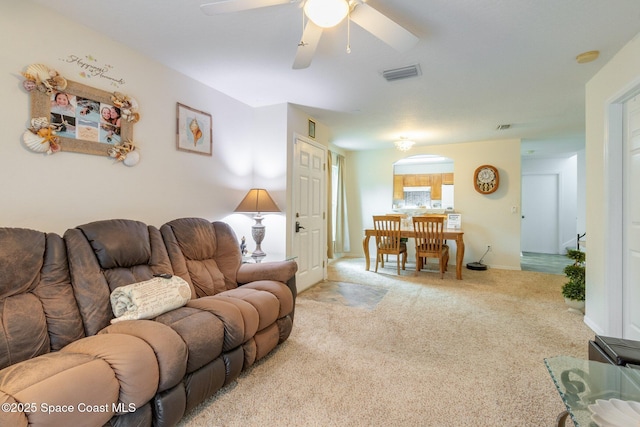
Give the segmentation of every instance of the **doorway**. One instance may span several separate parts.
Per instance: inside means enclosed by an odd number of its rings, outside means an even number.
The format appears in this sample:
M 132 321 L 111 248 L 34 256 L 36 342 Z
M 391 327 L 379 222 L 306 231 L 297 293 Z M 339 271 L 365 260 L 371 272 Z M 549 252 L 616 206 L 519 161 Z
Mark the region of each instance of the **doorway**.
M 327 183 L 326 168 L 327 148 L 300 137 L 295 137 L 294 144 L 293 179 L 293 252 L 297 259 L 298 269 L 296 279 L 298 290 L 302 291 L 323 280 L 326 276 L 326 256 L 327 252 L 326 241 L 326 187 Z
M 521 232 L 521 251 L 526 252 L 548 254 L 559 254 L 559 174 L 522 174 L 522 209 Z

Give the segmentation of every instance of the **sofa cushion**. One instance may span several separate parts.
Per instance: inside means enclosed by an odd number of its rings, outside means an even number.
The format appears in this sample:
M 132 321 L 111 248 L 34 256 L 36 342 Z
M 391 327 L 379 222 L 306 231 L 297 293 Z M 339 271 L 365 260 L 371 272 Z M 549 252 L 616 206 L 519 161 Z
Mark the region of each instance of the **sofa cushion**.
M 108 325 L 114 316 L 110 302 L 110 295 L 112 291 L 121 286 L 152 279 L 155 274 L 167 273 L 172 274 L 171 265 L 159 229 L 131 220 L 105 220 L 84 225 L 65 231 L 64 238 L 67 248 L 70 272 L 74 293 L 84 324 L 86 335 L 93 335 Z M 131 243 L 128 235 L 129 231 L 140 236 L 143 242 Z M 124 259 L 123 255 L 131 253 L 131 259 Z M 139 249 L 126 249 L 131 244 Z M 150 253 L 146 254 L 146 249 L 150 247 Z M 112 266 L 117 264 L 122 266 Z
M 101 267 L 107 269 L 118 267 L 131 267 L 142 264 L 148 264 L 151 256 L 151 250 L 149 232 L 146 224 L 138 221 L 126 220 L 106 220 L 87 224 L 77 227 L 82 231 L 89 242 Z
M 59 352 L 63 353 L 84 354 L 105 362 L 110 366 L 119 384 L 119 393 L 117 401 L 124 404 L 122 409 L 140 407 L 149 401 L 155 394 L 158 389 L 159 379 L 159 369 L 154 351 L 145 341 L 137 337 L 125 334 L 102 334 L 82 339 L 68 345 Z
M 270 280 L 258 280 L 241 286 L 237 289 L 251 289 L 268 292 L 276 297 L 279 303 L 279 312 L 276 318 L 281 318 L 293 313 L 294 307 L 294 296 L 289 287 L 281 282 Z
M 191 299 L 191 291 L 189 286 L 184 280 L 177 276 L 172 276 L 168 278 L 158 277 L 145 281 L 116 288 L 110 295 L 110 299 L 113 312 L 116 317 L 110 321 L 113 323 L 125 320 L 149 319 L 182 306 Z
M 21 414 L 25 419 L 15 420 L 7 417 L 15 414 L 0 411 L 0 426 L 26 425 L 26 417 L 30 425 L 55 426 L 104 425 L 113 415 L 110 406 L 106 412 L 79 412 L 76 405 L 81 402 L 85 405 L 103 405 L 118 402 L 120 386 L 111 366 L 103 360 L 84 354 L 57 352 L 43 355 L 11 366 L 0 371 L 0 401 L 15 401 L 36 405 L 36 410 Z M 43 405 L 74 405 L 74 412 L 53 411 L 49 413 L 41 409 Z
M 225 340 L 227 326 L 224 325 L 223 321 L 212 313 L 186 306 L 168 312 L 155 317 L 155 321 L 168 326 L 178 334 L 187 346 L 188 354 L 186 372 L 190 373 L 204 366 L 212 361 L 222 353 Z M 236 314 L 235 318 L 240 317 Z
M 29 230 L 2 228 L 0 232 L 0 270 L 2 274 L 0 278 L 0 299 L 30 291 L 38 285 L 40 273 L 43 263 L 46 237 L 44 233 Z
M 52 233 L 48 234 L 33 230 L 14 228 L 0 228 L 0 369 L 15 363 L 52 351 L 59 350 L 67 344 L 84 336 L 81 318 L 75 302 L 70 280 L 65 247 L 61 237 Z
M 242 287 L 224 292 L 215 296 L 221 298 L 233 303 L 238 300 L 250 305 L 257 315 L 258 324 L 257 325 L 257 332 L 269 326 L 275 322 L 279 316 L 280 310 L 280 305 L 276 296 L 269 292 L 259 290 L 246 287 Z
M 212 223 L 204 219 L 198 218 L 184 218 L 171 221 L 168 223 L 177 239 L 178 244 L 183 254 L 187 260 L 200 260 L 214 258 L 216 254 L 217 246 L 216 232 L 212 225 Z
M 214 295 L 227 290 L 223 274 L 221 273 L 215 260 L 214 259 L 198 260 L 191 260 L 187 259 L 186 263 L 192 283 L 195 289 L 197 297 L 201 297 Z
M 102 330 L 99 334 L 124 334 L 137 337 L 145 341 L 154 351 L 158 364 L 160 377 L 158 387 L 158 391 L 162 392 L 171 388 L 179 384 L 182 380 L 186 372 L 187 359 L 189 351 L 186 343 L 179 334 L 170 327 L 159 322 L 148 320 L 137 320 L 116 323 Z
M 160 229 L 168 251 L 174 273 L 184 278 L 192 287 L 196 297 L 210 296 L 237 287 L 236 274 L 241 262 L 241 256 L 238 243 L 234 232 L 227 224 L 220 222 L 212 223 L 202 218 L 183 218 L 171 221 L 163 225 Z

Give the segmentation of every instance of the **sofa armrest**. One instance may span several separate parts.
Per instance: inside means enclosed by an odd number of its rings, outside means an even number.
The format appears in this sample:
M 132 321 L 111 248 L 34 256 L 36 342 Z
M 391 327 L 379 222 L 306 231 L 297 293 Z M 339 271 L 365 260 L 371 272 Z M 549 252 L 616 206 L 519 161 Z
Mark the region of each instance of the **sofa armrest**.
M 286 261 L 259 263 L 249 263 L 241 264 L 237 274 L 237 280 L 240 285 L 261 280 L 271 280 L 286 283 L 293 277 L 297 271 L 298 267 L 296 262 L 292 260 Z
M 66 346 L 58 352 L 48 353 L 10 366 L 0 370 L 0 401 L 9 404 L 0 411 L 0 425 L 33 425 L 44 426 L 103 425 L 116 414 L 131 412 L 141 407 L 152 399 L 157 389 L 159 374 L 155 355 L 152 348 L 139 338 L 123 334 L 106 334 L 83 338 Z
M 113 373 L 119 384 L 119 391 L 118 402 L 123 403 L 126 407 L 141 407 L 153 397 L 158 390 L 159 378 L 160 373 L 156 356 L 152 347 L 142 339 L 128 334 L 101 334 L 78 340 L 61 349 L 61 353 L 83 354 L 105 362 L 111 367 Z
M 291 321 L 293 319 L 295 308 L 295 302 L 297 298 L 296 274 L 298 266 L 294 260 L 287 261 L 260 263 L 249 263 L 241 264 L 237 274 L 237 280 L 239 285 L 241 285 L 262 280 L 270 280 L 284 283 L 290 290 L 293 297 L 294 307 L 291 313 Z
M 186 344 L 177 332 L 167 325 L 151 320 L 130 320 L 113 324 L 100 331 L 97 335 L 106 334 L 121 334 L 130 335 L 139 338 L 152 348 L 155 354 L 159 370 L 158 392 L 167 390 L 178 384 L 183 378 L 186 372 L 187 365 L 188 351 Z
M 0 401 L 9 403 L 0 413 L 0 425 L 9 426 L 36 425 L 40 426 L 87 425 L 104 425 L 114 414 L 110 406 L 118 401 L 119 391 L 119 384 L 110 366 L 102 360 L 87 355 L 57 352 L 46 354 L 14 364 L 0 371 Z M 105 404 L 109 406 L 102 411 L 95 411 L 91 413 L 81 412 L 84 408 Z

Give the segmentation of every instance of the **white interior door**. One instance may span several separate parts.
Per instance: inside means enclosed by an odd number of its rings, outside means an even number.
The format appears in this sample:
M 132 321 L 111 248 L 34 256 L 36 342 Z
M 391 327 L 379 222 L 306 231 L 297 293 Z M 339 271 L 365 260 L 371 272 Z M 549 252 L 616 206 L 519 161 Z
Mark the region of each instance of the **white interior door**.
M 640 299 L 640 100 L 638 96 L 625 103 L 623 149 L 623 243 L 623 285 L 622 289 L 623 309 L 623 338 L 636 340 L 640 340 L 640 310 L 636 309 Z
M 559 179 L 558 174 L 533 174 L 522 176 L 522 210 L 521 233 L 521 251 L 526 252 L 557 254 L 559 250 L 559 202 L 558 198 L 559 186 Z
M 295 142 L 294 153 L 294 187 L 293 192 L 294 220 L 293 247 L 294 253 L 297 257 L 298 269 L 296 280 L 299 292 L 306 289 L 325 278 L 327 248 L 326 247 L 326 160 L 327 152 L 325 148 L 297 138 Z

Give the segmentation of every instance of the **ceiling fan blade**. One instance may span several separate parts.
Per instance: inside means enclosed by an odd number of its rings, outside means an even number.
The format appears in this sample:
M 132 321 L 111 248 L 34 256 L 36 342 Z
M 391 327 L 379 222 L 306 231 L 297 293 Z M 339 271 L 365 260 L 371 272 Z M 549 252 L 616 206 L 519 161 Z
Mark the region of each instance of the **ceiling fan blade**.
M 292 69 L 301 69 L 309 67 L 322 35 L 323 29 L 309 20 L 304 29 L 301 41 L 298 46 L 295 58 Z
M 359 3 L 351 13 L 350 17 L 352 21 L 395 49 L 401 52 L 407 51 L 417 43 L 419 39 L 414 35 L 385 15 L 365 3 Z
M 219 0 L 213 2 L 202 4 L 200 7 L 202 12 L 207 15 L 214 15 L 235 12 L 271 6 L 297 2 L 294 0 Z

